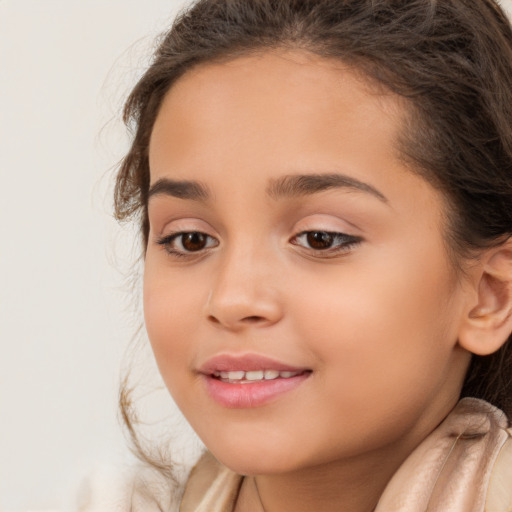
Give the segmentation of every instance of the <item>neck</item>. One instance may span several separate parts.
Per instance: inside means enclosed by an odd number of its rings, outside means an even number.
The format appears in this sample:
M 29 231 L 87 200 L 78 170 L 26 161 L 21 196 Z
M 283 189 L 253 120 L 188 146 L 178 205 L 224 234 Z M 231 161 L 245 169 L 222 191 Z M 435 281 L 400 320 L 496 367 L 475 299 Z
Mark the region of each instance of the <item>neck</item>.
M 313 510 L 320 512 L 339 512 L 340 510 L 354 512 L 373 512 L 387 484 L 414 446 L 400 447 L 388 446 L 385 452 L 369 452 L 365 455 L 289 473 L 246 477 L 242 485 L 235 512 L 309 512 Z

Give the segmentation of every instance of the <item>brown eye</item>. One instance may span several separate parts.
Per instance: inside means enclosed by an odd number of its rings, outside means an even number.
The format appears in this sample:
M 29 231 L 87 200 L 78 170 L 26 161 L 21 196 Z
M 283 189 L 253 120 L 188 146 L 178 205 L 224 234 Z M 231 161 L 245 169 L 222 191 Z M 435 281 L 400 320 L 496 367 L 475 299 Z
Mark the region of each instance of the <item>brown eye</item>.
M 186 256 L 192 253 L 198 253 L 217 246 L 219 242 L 215 238 L 205 233 L 199 232 L 179 232 L 164 237 L 157 240 L 157 244 L 163 246 L 169 254 L 176 256 Z
M 196 232 L 189 233 L 183 233 L 181 236 L 181 243 L 184 249 L 191 252 L 201 250 L 205 248 L 207 244 L 208 238 L 204 233 Z
M 326 249 L 330 248 L 334 241 L 334 236 L 332 233 L 319 231 L 313 231 L 306 233 L 306 239 L 308 244 L 311 248 L 319 250 Z
M 353 247 L 362 242 L 362 238 L 338 232 L 318 231 L 304 231 L 294 236 L 290 241 L 294 245 L 300 246 L 309 252 L 317 255 L 320 257 L 333 257 L 337 255 L 349 252 Z

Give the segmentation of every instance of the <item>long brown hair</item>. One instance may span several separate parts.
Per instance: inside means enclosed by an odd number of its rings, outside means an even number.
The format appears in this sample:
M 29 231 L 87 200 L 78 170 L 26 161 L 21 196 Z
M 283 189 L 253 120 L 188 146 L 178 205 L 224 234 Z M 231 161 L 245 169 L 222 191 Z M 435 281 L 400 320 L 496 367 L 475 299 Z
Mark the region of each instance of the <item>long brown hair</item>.
M 405 98 L 410 110 L 408 125 L 400 141 L 401 154 L 410 167 L 443 192 L 450 206 L 448 244 L 455 257 L 468 257 L 476 250 L 493 245 L 512 235 L 512 33 L 509 21 L 493 0 L 199 0 L 177 18 L 154 54 L 153 62 L 133 90 L 125 105 L 124 120 L 133 131 L 133 142 L 119 169 L 115 191 L 115 215 L 120 220 L 138 218 L 144 249 L 148 239 L 147 198 L 149 183 L 148 145 L 154 122 L 165 94 L 177 79 L 193 67 L 204 63 L 277 48 L 300 49 L 328 58 L 336 58 L 357 68 L 370 80 Z M 512 415 L 512 344 L 509 340 L 499 351 L 487 357 L 474 356 L 461 395 L 483 398 Z M 154 461 L 138 441 L 128 390 L 123 386 L 120 403 L 123 418 L 141 458 L 165 469 L 165 463 Z

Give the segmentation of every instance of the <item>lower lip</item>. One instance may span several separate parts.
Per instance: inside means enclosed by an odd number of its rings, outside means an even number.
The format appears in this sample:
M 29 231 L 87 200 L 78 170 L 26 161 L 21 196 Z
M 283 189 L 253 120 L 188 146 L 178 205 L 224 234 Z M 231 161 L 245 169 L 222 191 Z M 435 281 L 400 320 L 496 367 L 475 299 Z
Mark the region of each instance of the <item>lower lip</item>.
M 253 408 L 261 406 L 273 401 L 282 395 L 296 388 L 310 376 L 311 372 L 306 372 L 291 378 L 279 378 L 246 383 L 228 383 L 209 375 L 204 375 L 207 391 L 211 398 L 221 405 L 228 408 Z

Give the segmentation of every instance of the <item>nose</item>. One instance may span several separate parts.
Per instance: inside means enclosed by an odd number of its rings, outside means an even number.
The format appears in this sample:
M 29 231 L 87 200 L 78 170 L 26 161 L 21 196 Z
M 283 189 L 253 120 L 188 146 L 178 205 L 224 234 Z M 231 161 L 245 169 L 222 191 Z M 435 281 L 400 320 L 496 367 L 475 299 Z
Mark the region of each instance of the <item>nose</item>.
M 219 262 L 206 305 L 206 314 L 208 321 L 220 327 L 233 331 L 243 330 L 251 326 L 258 327 L 269 326 L 278 322 L 283 316 L 282 294 L 278 290 L 275 268 L 269 258 L 255 252 L 246 250 L 237 252 Z

